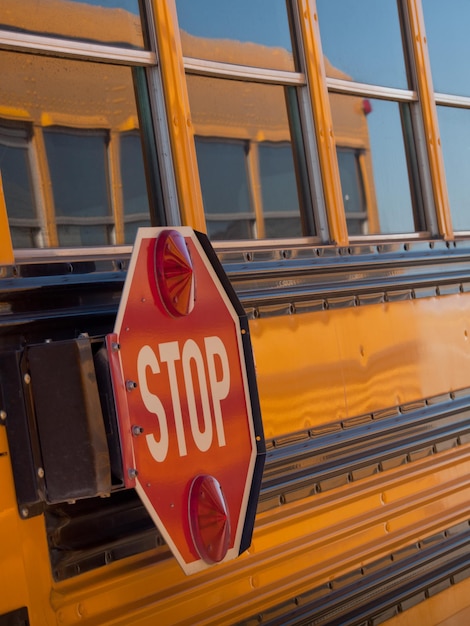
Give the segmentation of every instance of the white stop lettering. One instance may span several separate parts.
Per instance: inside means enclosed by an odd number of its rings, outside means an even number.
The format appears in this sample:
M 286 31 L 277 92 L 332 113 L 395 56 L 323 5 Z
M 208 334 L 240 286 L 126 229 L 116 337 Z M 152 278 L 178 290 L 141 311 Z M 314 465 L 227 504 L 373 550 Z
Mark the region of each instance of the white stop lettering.
M 137 361 L 138 379 L 138 386 L 145 408 L 156 416 L 160 433 L 158 441 L 153 433 L 146 435 L 147 444 L 152 457 L 158 462 L 164 461 L 168 453 L 170 443 L 167 413 L 160 398 L 149 390 L 149 370 L 152 375 L 161 375 L 162 365 L 166 363 L 179 456 L 187 456 L 187 445 L 180 399 L 180 391 L 177 375 L 176 363 L 181 361 L 184 383 L 184 391 L 187 402 L 191 434 L 198 449 L 203 453 L 212 446 L 214 426 L 219 447 L 226 445 L 221 402 L 227 397 L 230 390 L 230 371 L 227 353 L 222 341 L 218 336 L 204 337 L 204 354 L 200 349 L 197 343 L 191 339 L 186 340 L 180 352 L 179 342 L 175 341 L 158 344 L 159 361 L 155 351 L 148 345 L 143 346 L 139 352 Z M 193 372 L 196 372 L 202 411 L 202 427 L 201 429 L 194 388 Z M 219 360 L 221 373 L 219 378 L 217 374 L 216 359 Z M 209 385 L 207 381 L 205 363 L 207 367 Z M 209 398 L 212 398 L 213 416 Z

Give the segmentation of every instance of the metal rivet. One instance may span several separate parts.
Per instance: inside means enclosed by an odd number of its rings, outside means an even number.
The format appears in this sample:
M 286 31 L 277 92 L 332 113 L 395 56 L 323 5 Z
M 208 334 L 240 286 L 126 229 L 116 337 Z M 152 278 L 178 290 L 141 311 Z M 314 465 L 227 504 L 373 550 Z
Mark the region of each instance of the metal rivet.
M 0 410 L 0 419 L 1 421 L 5 421 L 7 419 L 7 415 L 6 411 L 2 410 Z
M 112 342 L 111 347 L 112 351 L 114 351 L 115 352 L 120 350 L 120 344 L 116 342 Z
M 135 426 L 132 426 L 132 433 L 134 436 L 138 436 L 142 434 L 143 434 L 144 430 L 143 427 L 137 425 L 133 425 Z
M 26 384 L 30 384 L 31 380 L 31 376 L 27 373 L 24 376 L 24 381 Z
M 135 479 L 138 475 L 138 471 L 134 468 L 129 468 L 128 471 L 128 475 L 130 479 Z
M 126 389 L 129 391 L 131 391 L 137 388 L 137 384 L 135 381 L 129 380 L 127 381 L 126 382 Z
M 40 466 L 37 470 L 37 474 L 39 478 L 43 478 L 45 474 L 44 469 L 41 467 Z

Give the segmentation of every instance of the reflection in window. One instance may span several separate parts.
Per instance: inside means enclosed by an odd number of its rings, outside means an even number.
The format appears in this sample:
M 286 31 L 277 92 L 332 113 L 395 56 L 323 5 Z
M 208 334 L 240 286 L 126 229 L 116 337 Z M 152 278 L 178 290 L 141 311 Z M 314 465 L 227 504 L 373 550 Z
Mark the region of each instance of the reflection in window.
M 387 234 L 415 232 L 415 222 L 411 188 L 413 181 L 409 180 L 407 152 L 411 151 L 412 137 L 408 138 L 405 146 L 402 118 L 407 118 L 402 110 L 408 105 L 386 100 L 368 100 L 366 108 L 363 101 L 355 96 L 331 94 L 332 112 L 338 151 L 341 159 L 341 148 L 354 147 L 359 161 L 367 209 L 367 232 Z M 342 177 L 343 195 L 349 195 L 345 187 L 352 188 L 350 184 L 351 167 L 344 169 L 344 154 L 341 167 Z M 344 205 L 347 211 L 348 199 Z M 357 230 L 351 221 L 350 226 Z
M 221 140 L 217 141 L 197 138 L 196 145 L 200 178 L 208 232 L 209 236 L 214 240 L 233 239 L 248 239 L 254 237 L 255 217 L 251 205 L 246 164 L 246 148 L 244 143 L 235 141 L 229 142 Z
M 250 66 L 257 66 L 291 71 L 295 69 L 294 64 L 292 42 L 286 0 L 236 0 L 197 0 L 176 0 L 179 26 L 182 32 L 183 55 L 191 57 Z
M 298 237 L 302 235 L 302 230 L 300 218 L 300 212 L 292 151 L 289 143 L 265 143 L 260 144 L 258 149 L 260 177 L 265 225 L 265 236 L 269 238 Z
M 468 62 L 470 55 L 470 39 L 468 33 L 468 27 L 470 23 L 470 3 L 459 0 L 448 0 L 444 2 L 437 0 L 423 0 L 423 8 L 433 81 L 435 90 L 442 93 L 470 96 L 470 66 Z
M 60 37 L 136 49 L 144 49 L 144 37 L 139 9 L 139 0 L 50 0 L 39 2 L 35 0 L 1 0 L 2 8 L 0 15 L 0 28 L 45 36 Z
M 346 216 L 348 231 L 350 235 L 359 235 L 368 234 L 368 224 L 367 205 L 364 187 L 364 178 L 361 164 L 363 160 L 364 151 L 351 149 L 338 148 L 337 153 L 343 199 Z
M 31 55 L 4 51 L 0 58 L 0 120 L 3 108 L 11 122 L 0 123 L 0 148 L 6 162 L 1 167 L 8 194 L 7 209 L 15 247 L 28 247 L 117 244 L 131 242 L 137 226 L 149 223 L 149 207 L 132 71 L 129 67 Z M 29 118 L 28 133 L 24 123 L 11 121 L 12 115 L 16 110 L 20 119 Z M 23 196 L 19 205 L 19 186 Z M 30 174 L 30 163 L 34 165 L 33 175 Z M 13 177 L 21 177 L 21 183 Z
M 365 83 L 407 89 L 408 83 L 406 73 L 402 40 L 397 4 L 396 0 L 323 0 L 317 0 L 317 6 L 323 53 L 327 60 L 326 67 L 327 75 L 333 78 L 340 78 Z
M 13 246 L 18 248 L 33 247 L 38 244 L 39 222 L 36 214 L 29 155 L 29 134 L 25 129 L 12 127 L 11 125 L 0 127 L 0 172 L 2 180 L 6 206 L 8 215 Z
M 100 245 L 110 243 L 109 225 L 112 221 L 107 183 L 108 179 L 107 166 L 107 136 L 103 133 L 59 130 L 61 131 L 48 130 L 44 134 L 48 162 L 53 191 L 59 245 L 65 246 L 90 245 Z
M 470 110 L 443 106 L 438 106 L 438 117 L 444 160 L 449 198 L 454 228 L 458 230 L 470 230 Z
M 209 233 L 213 239 L 284 237 L 309 233 L 301 220 L 298 182 L 305 167 L 299 167 L 298 161 L 305 158 L 300 148 L 294 162 L 292 151 L 288 109 L 286 103 L 286 92 L 283 86 L 192 76 L 187 76 L 193 124 L 197 138 L 196 144 L 203 199 Z
M 122 134 L 120 138 L 120 164 L 123 201 L 124 223 L 124 243 L 134 243 L 138 227 L 150 226 L 150 215 L 141 144 L 139 132 L 128 132 Z

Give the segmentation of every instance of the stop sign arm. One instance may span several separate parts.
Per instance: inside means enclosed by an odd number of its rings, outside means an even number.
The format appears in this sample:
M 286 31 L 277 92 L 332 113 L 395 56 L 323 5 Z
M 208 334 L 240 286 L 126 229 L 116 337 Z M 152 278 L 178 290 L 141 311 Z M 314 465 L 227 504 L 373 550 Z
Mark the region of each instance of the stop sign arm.
M 121 455 L 123 466 L 123 478 L 125 487 L 130 488 L 135 487 L 135 472 L 129 471 L 135 467 L 134 452 L 130 437 L 124 435 L 123 430 L 128 433 L 132 432 L 132 428 L 126 396 L 126 384 L 122 375 L 122 369 L 120 361 L 118 336 L 114 333 L 106 335 L 106 346 L 110 368 L 110 372 L 114 398 L 116 406 L 116 411 L 119 416 L 119 438 L 121 449 Z

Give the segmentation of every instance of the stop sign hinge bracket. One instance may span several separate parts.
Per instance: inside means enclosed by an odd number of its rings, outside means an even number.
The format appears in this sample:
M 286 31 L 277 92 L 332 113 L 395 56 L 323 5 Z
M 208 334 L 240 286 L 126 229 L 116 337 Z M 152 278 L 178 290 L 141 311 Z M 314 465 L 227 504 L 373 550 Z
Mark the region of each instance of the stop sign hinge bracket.
M 135 433 L 130 419 L 127 400 L 126 396 L 129 392 L 128 381 L 125 381 L 122 372 L 120 356 L 120 345 L 118 339 L 118 335 L 114 333 L 106 335 L 105 341 L 108 354 L 111 377 L 116 408 L 121 420 L 120 425 L 121 429 L 125 427 L 129 433 Z M 124 436 L 120 431 L 120 440 L 124 470 L 123 474 L 125 487 L 130 488 L 135 487 L 135 480 L 137 473 L 135 470 L 135 462 L 133 448 L 131 442 L 131 438 Z

